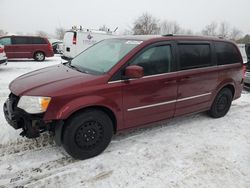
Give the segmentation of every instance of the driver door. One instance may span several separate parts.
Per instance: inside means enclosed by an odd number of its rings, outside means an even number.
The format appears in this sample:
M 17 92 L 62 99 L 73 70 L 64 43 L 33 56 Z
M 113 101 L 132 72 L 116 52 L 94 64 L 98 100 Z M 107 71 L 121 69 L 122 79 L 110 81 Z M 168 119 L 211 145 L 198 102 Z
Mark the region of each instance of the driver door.
M 128 128 L 153 122 L 170 118 L 172 118 L 174 114 L 177 95 L 177 75 L 174 64 L 175 60 L 173 54 L 172 46 L 171 43 L 167 43 L 163 42 L 165 43 L 160 43 L 149 46 L 138 54 L 130 61 L 129 65 L 136 65 L 140 66 L 144 68 L 144 77 L 137 79 L 132 79 L 125 81 L 122 88 L 123 98 L 123 106 L 124 124 L 125 128 Z

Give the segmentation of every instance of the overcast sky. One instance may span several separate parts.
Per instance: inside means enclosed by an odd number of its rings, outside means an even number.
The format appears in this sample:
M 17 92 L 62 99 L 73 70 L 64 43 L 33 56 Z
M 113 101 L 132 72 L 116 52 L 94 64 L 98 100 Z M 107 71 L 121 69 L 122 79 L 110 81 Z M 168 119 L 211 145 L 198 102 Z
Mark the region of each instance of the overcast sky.
M 0 29 L 8 31 L 12 33 L 20 32 L 27 33 L 33 33 L 40 29 L 50 33 L 54 33 L 56 27 L 63 27 L 67 29 L 70 29 L 72 25 L 81 25 L 85 28 L 91 28 L 98 29 L 101 25 L 105 24 L 114 30 L 118 25 L 120 31 L 131 28 L 135 19 L 146 11 L 161 20 L 168 19 L 166 20 L 177 21 L 180 25 L 186 29 L 190 29 L 196 32 L 200 31 L 205 25 L 214 21 L 218 22 L 225 21 L 241 30 L 245 33 L 250 33 L 250 0 L 87 0 L 4 0 L 0 0 Z

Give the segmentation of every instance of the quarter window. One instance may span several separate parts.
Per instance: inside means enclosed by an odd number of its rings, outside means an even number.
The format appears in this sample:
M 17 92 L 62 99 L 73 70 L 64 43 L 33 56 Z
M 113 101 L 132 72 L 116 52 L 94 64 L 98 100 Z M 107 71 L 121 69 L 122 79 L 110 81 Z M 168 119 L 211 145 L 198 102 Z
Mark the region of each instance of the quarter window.
M 11 39 L 8 37 L 4 38 L 1 38 L 0 40 L 0 44 L 5 45 L 3 46 L 7 45 L 11 45 Z
M 179 44 L 178 47 L 179 47 L 180 59 L 180 69 L 183 70 L 191 69 L 195 68 L 199 68 L 204 67 L 211 66 L 211 52 L 210 45 L 208 44 Z
M 33 38 L 32 39 L 32 44 L 46 44 L 46 42 L 43 38 L 35 37 Z
M 131 62 L 130 64 L 140 66 L 144 68 L 144 74 L 145 76 L 149 75 L 153 75 L 157 74 L 166 73 L 171 71 L 172 57 L 171 48 L 169 45 L 165 45 L 163 46 L 159 46 L 153 47 L 148 49 L 142 53 Z
M 241 58 L 241 57 L 238 51 L 234 45 L 229 43 L 223 42 L 215 42 L 215 48 L 216 52 L 217 60 L 218 65 L 222 65 L 238 63 L 242 61 Z

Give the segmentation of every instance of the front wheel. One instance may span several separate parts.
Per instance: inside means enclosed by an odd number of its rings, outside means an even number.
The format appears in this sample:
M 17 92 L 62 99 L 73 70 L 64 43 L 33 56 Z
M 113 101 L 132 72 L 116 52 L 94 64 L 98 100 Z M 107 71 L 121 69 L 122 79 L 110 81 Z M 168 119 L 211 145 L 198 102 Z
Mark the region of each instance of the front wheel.
M 42 52 L 36 52 L 34 55 L 34 59 L 37 61 L 44 61 L 45 57 L 45 54 Z
M 99 154 L 104 151 L 109 144 L 111 140 L 113 133 L 113 124 L 111 120 L 107 114 L 102 111 L 98 110 L 87 110 L 81 113 L 78 113 L 69 119 L 66 123 L 65 128 L 63 132 L 62 144 L 67 153 L 68 153 L 73 157 L 79 159 L 85 159 L 93 157 Z
M 229 88 L 223 88 L 217 95 L 209 111 L 208 112 L 211 117 L 218 118 L 225 116 L 229 110 L 230 109 L 233 97 L 232 92 Z

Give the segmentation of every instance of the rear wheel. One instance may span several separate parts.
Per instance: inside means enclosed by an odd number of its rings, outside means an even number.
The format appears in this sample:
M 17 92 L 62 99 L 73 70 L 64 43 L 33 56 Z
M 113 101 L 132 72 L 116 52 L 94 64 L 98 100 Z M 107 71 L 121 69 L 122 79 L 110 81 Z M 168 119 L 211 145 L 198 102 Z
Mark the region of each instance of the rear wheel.
M 88 110 L 81 113 L 75 115 L 66 122 L 65 128 L 63 132 L 63 138 L 62 143 L 65 150 L 73 157 L 79 159 L 86 159 L 97 155 L 104 151 L 109 144 L 111 140 L 113 133 L 113 125 L 111 120 L 107 114 L 102 111 L 98 110 Z
M 208 113 L 211 117 L 218 118 L 225 116 L 229 110 L 230 109 L 233 97 L 232 92 L 229 88 L 223 88 L 217 95 Z
M 36 52 L 34 55 L 34 59 L 37 61 L 44 61 L 45 57 L 45 54 L 42 52 Z

